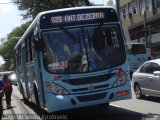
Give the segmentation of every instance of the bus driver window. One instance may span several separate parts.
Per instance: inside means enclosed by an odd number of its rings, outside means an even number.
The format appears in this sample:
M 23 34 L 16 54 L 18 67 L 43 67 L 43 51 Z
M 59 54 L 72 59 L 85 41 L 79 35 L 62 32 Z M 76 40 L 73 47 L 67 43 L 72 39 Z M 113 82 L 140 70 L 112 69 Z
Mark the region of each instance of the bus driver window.
M 99 32 L 101 33 L 96 35 L 98 36 L 94 41 L 94 43 L 93 43 L 95 47 L 94 47 L 96 51 L 102 58 L 112 54 L 114 50 L 114 47 L 112 42 L 111 33 L 110 31 L 101 31 L 103 32 Z

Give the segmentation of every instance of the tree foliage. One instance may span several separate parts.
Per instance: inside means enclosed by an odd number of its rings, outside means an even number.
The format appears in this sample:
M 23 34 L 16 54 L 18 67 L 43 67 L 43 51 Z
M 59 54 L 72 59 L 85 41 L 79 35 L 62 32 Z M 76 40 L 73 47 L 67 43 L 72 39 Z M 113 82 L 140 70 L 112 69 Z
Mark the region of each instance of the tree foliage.
M 11 0 L 15 2 L 14 3 L 18 5 L 18 9 L 22 11 L 25 11 L 24 15 L 23 13 L 22 15 L 24 19 L 29 18 L 35 18 L 35 17 L 39 12 L 44 11 L 56 9 L 63 8 L 73 7 L 80 6 L 90 6 L 94 4 L 92 3 L 88 0 Z
M 5 65 L 3 65 L 3 69 L 1 66 L 1 71 L 2 69 L 5 70 L 14 70 L 15 68 L 15 57 L 14 48 L 20 38 L 26 30 L 30 24 L 30 22 L 26 22 L 28 23 L 23 24 L 19 27 L 16 27 L 16 28 L 12 30 L 12 32 L 7 35 L 7 39 L 2 45 L 1 43 L 0 50 L 0 54 L 5 61 Z

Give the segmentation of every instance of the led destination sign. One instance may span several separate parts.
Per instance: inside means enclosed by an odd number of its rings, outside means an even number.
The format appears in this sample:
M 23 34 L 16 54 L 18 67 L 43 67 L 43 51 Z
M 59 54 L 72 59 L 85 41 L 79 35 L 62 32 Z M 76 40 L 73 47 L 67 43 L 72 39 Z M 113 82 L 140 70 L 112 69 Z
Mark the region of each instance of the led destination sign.
M 104 19 L 105 18 L 105 14 L 102 12 L 95 12 L 97 13 L 92 13 L 80 14 L 72 15 L 58 16 L 51 17 L 51 22 L 54 23 L 70 22 L 83 21 L 93 20 Z
M 116 13 L 115 10 L 114 10 L 110 8 L 104 8 L 98 9 L 92 8 L 94 9 L 82 9 L 78 10 L 74 9 L 69 11 L 65 10 L 67 11 L 52 12 L 46 13 L 45 14 L 41 16 L 40 21 L 40 28 L 43 29 L 47 29 L 60 27 L 71 26 L 83 25 L 88 24 L 102 23 L 107 22 L 118 22 L 118 18 Z

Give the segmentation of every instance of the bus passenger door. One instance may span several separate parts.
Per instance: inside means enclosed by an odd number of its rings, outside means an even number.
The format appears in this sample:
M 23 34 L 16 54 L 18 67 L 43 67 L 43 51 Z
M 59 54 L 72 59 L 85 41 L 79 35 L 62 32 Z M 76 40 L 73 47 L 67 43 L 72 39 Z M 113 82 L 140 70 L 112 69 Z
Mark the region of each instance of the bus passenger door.
M 22 83 L 21 74 L 22 76 L 21 71 L 21 49 L 18 49 L 16 52 L 15 56 L 16 60 L 16 77 L 17 75 L 18 88 L 21 94 L 22 94 Z
M 26 98 L 30 98 L 29 86 L 28 83 L 29 85 L 28 79 L 27 72 L 28 74 L 26 64 L 26 49 L 24 44 L 22 47 L 22 65 L 23 77 L 25 78 L 23 78 L 25 82 L 25 88 L 23 88 L 25 93 Z

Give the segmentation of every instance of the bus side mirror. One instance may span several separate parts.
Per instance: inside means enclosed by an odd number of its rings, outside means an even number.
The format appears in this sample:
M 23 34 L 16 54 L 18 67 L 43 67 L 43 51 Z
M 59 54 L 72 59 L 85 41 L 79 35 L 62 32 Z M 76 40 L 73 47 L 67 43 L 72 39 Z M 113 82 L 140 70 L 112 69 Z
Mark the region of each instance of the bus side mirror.
M 35 35 L 34 36 L 34 42 L 33 40 L 34 44 L 34 47 L 37 52 L 39 52 L 43 50 L 44 48 L 43 40 L 42 42 L 41 40 L 38 36 L 38 34 L 37 34 Z

